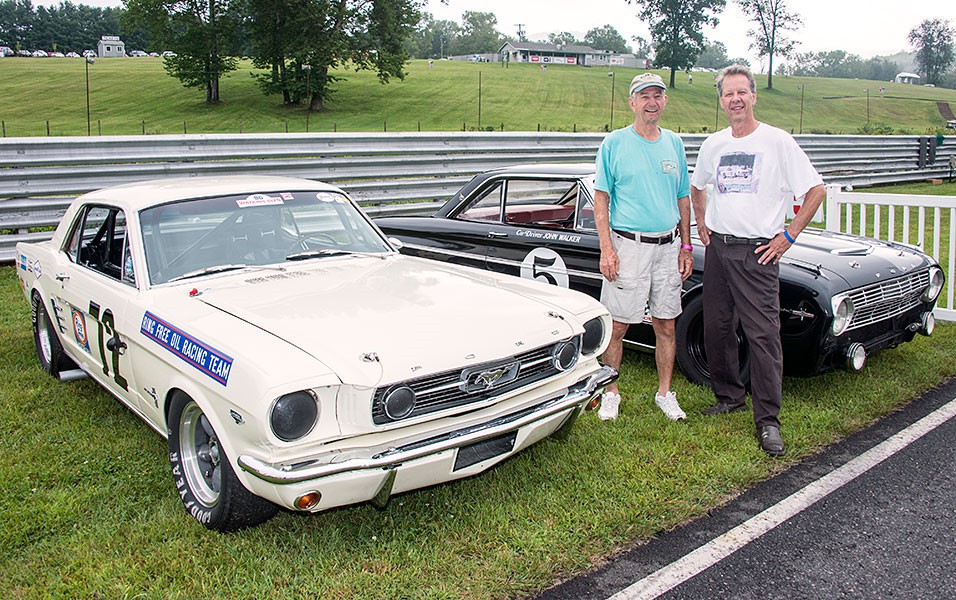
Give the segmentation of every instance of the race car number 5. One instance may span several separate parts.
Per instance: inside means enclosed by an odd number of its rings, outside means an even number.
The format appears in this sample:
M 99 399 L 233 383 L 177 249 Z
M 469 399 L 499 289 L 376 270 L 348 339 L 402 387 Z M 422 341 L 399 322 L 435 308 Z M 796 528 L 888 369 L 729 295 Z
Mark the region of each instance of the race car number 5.
M 534 248 L 524 259 L 521 264 L 520 275 L 523 278 L 536 280 L 566 288 L 570 286 L 567 266 L 561 256 L 551 248 Z

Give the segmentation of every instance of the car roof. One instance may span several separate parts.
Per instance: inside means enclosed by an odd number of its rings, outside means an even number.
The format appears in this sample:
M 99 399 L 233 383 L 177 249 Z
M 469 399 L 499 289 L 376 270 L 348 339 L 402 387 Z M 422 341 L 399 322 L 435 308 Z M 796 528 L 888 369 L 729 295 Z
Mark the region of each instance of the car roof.
M 336 187 L 316 181 L 298 178 L 270 176 L 238 176 L 178 177 L 150 180 L 120 185 L 91 192 L 77 199 L 86 202 L 102 202 L 116 205 L 132 211 L 138 211 L 151 206 L 185 199 L 228 195 L 265 193 L 289 191 L 328 191 L 341 192 Z
M 587 163 L 536 163 L 510 166 L 491 170 L 484 173 L 487 174 L 506 174 L 539 175 L 578 176 L 583 176 L 595 173 L 595 165 L 592 161 Z

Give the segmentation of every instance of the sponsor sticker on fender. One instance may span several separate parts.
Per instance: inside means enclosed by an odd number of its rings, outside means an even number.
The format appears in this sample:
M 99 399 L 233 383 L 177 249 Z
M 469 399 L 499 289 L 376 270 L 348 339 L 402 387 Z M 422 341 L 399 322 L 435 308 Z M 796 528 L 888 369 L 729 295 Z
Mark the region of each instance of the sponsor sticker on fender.
M 233 363 L 233 359 L 227 355 L 196 339 L 183 331 L 149 312 L 145 312 L 141 324 L 141 333 L 192 366 L 223 385 L 227 384 Z

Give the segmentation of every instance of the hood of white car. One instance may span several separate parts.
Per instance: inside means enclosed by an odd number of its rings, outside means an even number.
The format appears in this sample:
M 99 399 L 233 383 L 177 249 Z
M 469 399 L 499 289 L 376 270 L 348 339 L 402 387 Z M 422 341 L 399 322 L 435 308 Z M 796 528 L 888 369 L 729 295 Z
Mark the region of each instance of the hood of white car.
M 364 256 L 326 257 L 277 269 L 264 269 L 210 280 L 197 299 L 281 339 L 326 364 L 345 383 L 373 386 L 495 360 L 565 339 L 581 330 L 576 311 L 591 309 L 594 301 L 574 292 L 479 271 L 395 254 L 380 258 Z

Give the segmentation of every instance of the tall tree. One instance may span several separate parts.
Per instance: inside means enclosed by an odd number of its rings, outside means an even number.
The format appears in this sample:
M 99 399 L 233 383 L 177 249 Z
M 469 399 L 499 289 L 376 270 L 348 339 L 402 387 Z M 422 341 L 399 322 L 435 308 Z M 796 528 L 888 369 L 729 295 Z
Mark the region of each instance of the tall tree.
M 591 47 L 600 50 L 605 50 L 616 53 L 630 53 L 626 40 L 612 25 L 608 24 L 598 28 L 593 28 L 586 33 L 584 38 L 584 42 Z
M 548 43 L 556 45 L 575 45 L 579 43 L 574 34 L 570 32 L 566 32 L 552 33 L 554 32 L 548 34 Z
M 422 17 L 408 41 L 409 53 L 413 58 L 444 58 L 450 46 L 460 36 L 460 26 L 453 21 L 447 20 L 435 20 L 430 13 L 423 13 Z
M 285 103 L 307 102 L 311 110 L 322 110 L 334 91 L 333 84 L 340 79 L 332 71 L 345 64 L 357 70 L 375 70 L 381 83 L 387 83 L 391 77 L 405 78 L 404 65 L 408 58 L 407 42 L 420 18 L 417 0 L 249 0 L 245 9 L 247 18 L 257 24 L 249 29 L 253 36 L 254 60 L 257 66 L 272 69 L 269 73 L 259 75 L 260 86 L 266 94 L 282 93 Z
M 719 42 L 706 43 L 694 66 L 712 69 L 721 69 L 732 64 L 727 54 L 727 49 L 726 45 L 718 41 Z
M 167 73 L 179 79 L 185 87 L 205 88 L 207 103 L 218 103 L 220 99 L 219 83 L 222 76 L 237 68 L 237 58 L 224 54 L 238 25 L 237 15 L 229 10 L 231 0 L 124 0 L 127 9 L 125 23 L 148 29 L 163 47 L 176 51 L 177 56 L 166 58 L 163 63 Z
M 774 56 L 787 56 L 791 54 L 796 42 L 787 38 L 784 32 L 796 30 L 802 23 L 802 18 L 797 14 L 790 11 L 786 4 L 786 0 L 736 0 L 744 12 L 748 16 L 755 27 L 747 32 L 753 41 L 749 48 L 755 49 L 760 57 L 767 56 L 769 60 L 768 77 L 768 89 L 772 89 L 773 65 Z
M 453 54 L 466 54 L 496 52 L 500 47 L 503 36 L 497 29 L 497 17 L 492 12 L 464 11 L 462 15 L 462 24 L 460 36 L 453 45 Z
M 954 31 L 947 21 L 940 19 L 926 19 L 909 32 L 908 40 L 916 52 L 916 61 L 924 78 L 926 83 L 937 84 L 941 83 L 943 76 L 956 58 L 954 54 Z
M 703 26 L 715 26 L 718 22 L 717 16 L 726 5 L 726 0 L 628 0 L 629 4 L 638 5 L 640 18 L 649 24 L 655 52 L 655 64 L 670 68 L 670 87 L 674 88 L 676 71 L 690 69 L 703 49 L 704 43 Z

